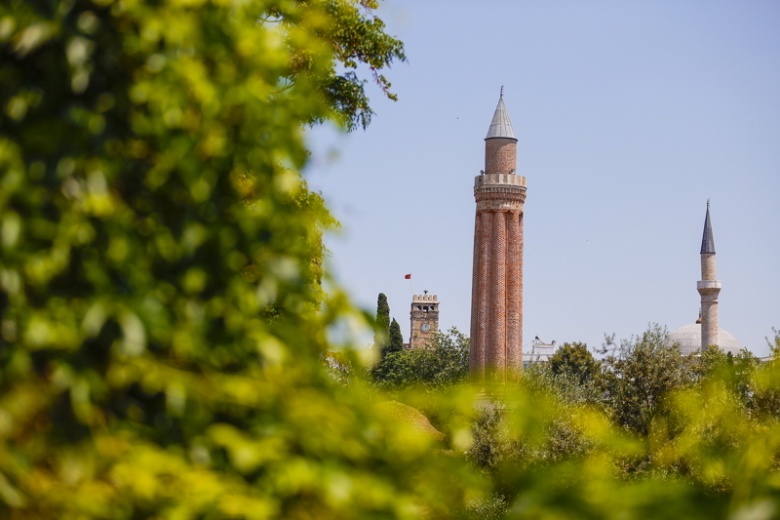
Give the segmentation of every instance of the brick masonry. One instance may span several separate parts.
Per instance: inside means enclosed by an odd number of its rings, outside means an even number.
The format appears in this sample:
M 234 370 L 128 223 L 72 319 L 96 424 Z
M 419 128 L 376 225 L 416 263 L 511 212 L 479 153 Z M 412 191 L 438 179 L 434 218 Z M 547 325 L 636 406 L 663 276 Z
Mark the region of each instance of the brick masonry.
M 508 173 L 516 168 L 516 158 L 517 142 L 510 139 L 494 139 L 486 139 L 485 154 L 485 174 L 504 173 Z
M 523 242 L 523 211 L 526 194 L 526 178 L 516 174 L 516 140 L 509 138 L 486 138 L 485 172 L 475 178 L 474 193 L 477 205 L 475 225 L 472 293 L 470 373 L 476 379 L 495 378 L 502 381 L 515 380 L 522 366 L 522 334 Z

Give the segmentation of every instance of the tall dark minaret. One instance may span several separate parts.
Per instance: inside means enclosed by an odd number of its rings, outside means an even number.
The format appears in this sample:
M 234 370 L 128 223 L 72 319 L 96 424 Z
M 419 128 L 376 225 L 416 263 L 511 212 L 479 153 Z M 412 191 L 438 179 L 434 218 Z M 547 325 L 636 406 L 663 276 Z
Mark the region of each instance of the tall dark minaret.
M 701 281 L 697 281 L 697 289 L 701 297 L 701 333 L 702 341 L 701 346 L 702 352 L 708 345 L 717 345 L 719 340 L 718 317 L 718 297 L 722 286 L 721 282 L 717 280 L 716 269 L 714 240 L 709 211 L 710 204 L 708 200 L 700 253 L 701 257 Z
M 472 291 L 470 374 L 475 380 L 494 379 L 501 381 L 516 380 L 522 367 L 523 224 L 524 204 L 526 197 L 526 178 L 516 174 L 517 141 L 503 99 L 503 89 L 485 140 L 485 170 L 475 178 L 474 191 L 476 202 Z

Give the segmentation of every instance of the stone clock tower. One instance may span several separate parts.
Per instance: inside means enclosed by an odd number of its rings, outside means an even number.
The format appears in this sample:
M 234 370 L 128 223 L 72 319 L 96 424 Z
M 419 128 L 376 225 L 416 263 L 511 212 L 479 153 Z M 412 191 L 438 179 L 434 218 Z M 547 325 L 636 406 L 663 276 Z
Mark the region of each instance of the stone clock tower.
M 522 367 L 522 339 L 523 237 L 524 203 L 526 199 L 526 178 L 518 174 L 516 168 L 517 141 L 504 103 L 503 90 L 485 140 L 485 169 L 475 178 L 474 191 L 476 206 L 472 287 L 470 373 L 475 380 L 491 379 L 504 382 L 516 380 Z
M 437 295 L 430 294 L 426 291 L 421 295 L 413 295 L 413 299 L 411 307 L 411 331 L 409 345 L 409 349 L 425 348 L 433 337 L 434 332 L 438 331 L 439 309 L 439 304 Z

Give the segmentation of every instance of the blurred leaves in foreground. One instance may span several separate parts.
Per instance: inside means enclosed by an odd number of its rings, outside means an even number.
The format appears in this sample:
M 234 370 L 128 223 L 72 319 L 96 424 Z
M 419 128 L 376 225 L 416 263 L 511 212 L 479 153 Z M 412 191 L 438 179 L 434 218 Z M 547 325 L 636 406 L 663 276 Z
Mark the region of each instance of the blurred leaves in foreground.
M 393 96 L 381 70 L 404 57 L 402 44 L 385 33 L 373 0 L 246 1 L 164 0 L 7 1 L 0 6 L 0 515 L 5 518 L 296 518 L 599 518 L 698 517 L 769 518 L 777 514 L 778 366 L 747 367 L 743 374 L 703 370 L 697 382 L 673 392 L 641 419 L 648 430 L 621 427 L 596 402 L 564 399 L 556 387 L 528 375 L 521 385 L 489 389 L 447 384 L 423 392 L 398 388 L 391 399 L 359 377 L 331 376 L 334 367 L 360 366 L 354 350 L 326 343 L 326 331 L 338 322 L 367 320 L 324 273 L 321 234 L 335 224 L 320 198 L 308 190 L 299 173 L 307 161 L 304 126 L 331 120 L 346 128 L 364 125 L 371 113 L 358 71 L 364 66 L 386 95 Z M 446 373 L 459 370 L 457 355 Z
M 702 355 L 682 356 L 677 347 L 666 342 L 666 333 L 654 325 L 641 335 L 621 342 L 618 350 L 600 362 L 607 378 L 597 384 L 556 371 L 554 366 L 539 365 L 526 372 L 522 384 L 514 389 L 495 389 L 491 394 L 502 399 L 485 399 L 472 429 L 473 440 L 466 457 L 491 479 L 492 497 L 475 503 L 464 518 L 773 518 L 780 514 L 780 400 L 780 365 L 776 360 L 761 364 L 746 352 L 734 357 L 709 347 Z M 672 377 L 660 371 L 671 358 L 676 364 Z M 780 335 L 776 333 L 770 346 L 775 357 L 780 346 Z M 629 398 L 628 385 L 642 398 Z M 632 381 L 615 383 L 614 379 L 636 378 Z

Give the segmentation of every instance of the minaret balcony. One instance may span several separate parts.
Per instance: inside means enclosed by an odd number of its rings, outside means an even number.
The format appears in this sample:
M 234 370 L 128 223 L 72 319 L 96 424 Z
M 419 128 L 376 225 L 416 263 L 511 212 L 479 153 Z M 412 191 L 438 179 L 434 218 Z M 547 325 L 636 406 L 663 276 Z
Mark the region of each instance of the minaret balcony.
M 722 282 L 715 280 L 703 280 L 701 281 L 697 281 L 697 290 L 720 290 L 722 287 Z
M 497 174 L 482 174 L 475 177 L 474 189 L 478 189 L 484 186 L 497 186 L 526 187 L 526 177 L 512 173 L 501 173 Z

